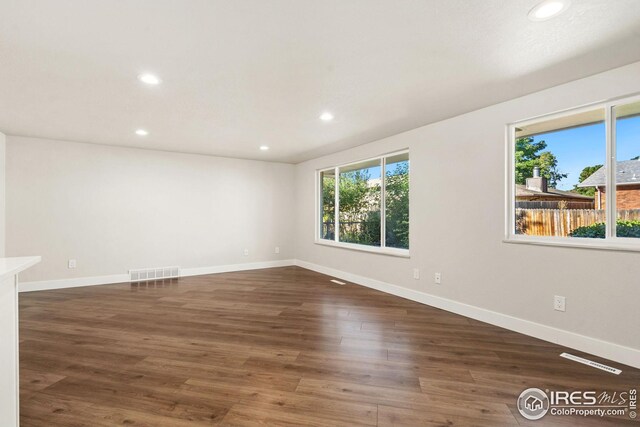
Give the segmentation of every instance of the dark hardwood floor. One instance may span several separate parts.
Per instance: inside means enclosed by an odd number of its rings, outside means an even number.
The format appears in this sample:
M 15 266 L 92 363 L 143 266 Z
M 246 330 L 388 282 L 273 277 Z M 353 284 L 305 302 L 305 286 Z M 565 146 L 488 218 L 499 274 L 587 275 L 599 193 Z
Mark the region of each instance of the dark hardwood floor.
M 201 426 L 216 425 L 263 426 L 429 426 L 454 425 L 505 426 L 637 425 L 629 419 L 548 416 L 538 421 L 527 421 L 516 411 L 516 398 L 524 388 L 623 390 L 640 385 L 640 370 L 588 356 L 624 370 L 617 376 L 558 357 L 562 351 L 578 352 L 360 286 L 332 284 L 327 276 L 293 267 L 184 278 L 163 283 L 121 284 L 20 294 L 21 426 Z

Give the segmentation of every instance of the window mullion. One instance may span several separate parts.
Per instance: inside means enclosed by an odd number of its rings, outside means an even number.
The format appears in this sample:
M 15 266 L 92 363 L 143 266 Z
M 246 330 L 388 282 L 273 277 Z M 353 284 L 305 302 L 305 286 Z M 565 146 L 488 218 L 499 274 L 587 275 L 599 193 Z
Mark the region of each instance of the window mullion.
M 335 181 L 335 186 L 334 195 L 335 199 L 334 204 L 334 241 L 338 242 L 339 240 L 339 181 L 339 169 L 337 166 L 334 171 Z
M 382 157 L 381 160 L 381 182 L 380 205 L 381 210 L 380 215 L 381 246 L 382 248 L 386 247 L 386 178 L 386 158 Z
M 616 181 L 615 177 L 616 171 L 615 127 L 612 112 L 612 105 L 607 105 L 605 111 L 606 147 L 606 175 L 605 184 L 606 222 L 605 220 L 606 228 L 606 239 L 616 238 Z
M 515 158 L 514 160 L 516 139 L 515 134 L 515 126 L 509 126 L 507 130 L 507 140 L 510 142 L 507 144 L 506 167 L 506 188 L 505 192 L 507 195 L 505 212 L 506 218 L 506 232 L 505 234 L 506 238 L 510 238 L 516 234 L 515 215 L 516 211 L 515 206 L 515 188 L 516 184 L 515 179 Z
M 317 205 L 316 210 L 316 241 L 322 239 L 323 233 L 323 224 L 324 226 L 323 213 L 324 206 L 323 202 L 324 198 L 323 188 L 323 172 L 319 170 L 316 174 L 316 201 Z

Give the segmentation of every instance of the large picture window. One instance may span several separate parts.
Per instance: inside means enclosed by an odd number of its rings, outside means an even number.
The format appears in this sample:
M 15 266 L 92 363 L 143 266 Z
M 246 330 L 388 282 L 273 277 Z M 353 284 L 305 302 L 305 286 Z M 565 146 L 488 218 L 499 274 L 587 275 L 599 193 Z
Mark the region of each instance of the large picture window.
M 377 158 L 318 171 L 320 198 L 318 242 L 407 256 L 409 247 L 409 152 L 401 152 Z
M 633 238 L 640 238 L 640 98 L 628 99 L 603 103 L 541 118 L 514 123 L 508 127 L 508 161 L 507 240 L 511 241 L 634 249 Z

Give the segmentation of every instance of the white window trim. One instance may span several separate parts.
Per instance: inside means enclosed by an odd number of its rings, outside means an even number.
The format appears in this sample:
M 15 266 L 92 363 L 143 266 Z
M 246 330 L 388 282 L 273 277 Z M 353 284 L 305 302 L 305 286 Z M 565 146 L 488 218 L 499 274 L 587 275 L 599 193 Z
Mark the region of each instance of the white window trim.
M 602 101 L 510 123 L 506 126 L 505 135 L 506 142 L 505 175 L 505 227 L 503 243 L 509 243 L 593 249 L 640 252 L 640 238 L 620 238 L 616 236 L 616 221 L 611 221 L 610 218 L 617 218 L 616 206 L 616 186 L 610 184 L 615 182 L 616 166 L 615 127 L 612 113 L 615 106 L 640 102 L 640 95 L 635 94 L 627 96 Z M 607 169 L 606 180 L 606 239 L 516 235 L 515 230 L 515 128 L 545 120 L 549 120 L 581 113 L 587 111 L 591 111 L 601 107 L 605 112 L 606 156 L 604 165 Z
M 317 169 L 315 173 L 315 224 L 314 243 L 320 245 L 365 252 L 406 258 L 410 258 L 410 249 L 394 248 L 386 246 L 386 207 L 385 203 L 386 181 L 384 178 L 386 174 L 386 158 L 397 155 L 410 153 L 408 149 L 396 151 L 335 166 Z M 343 242 L 339 242 L 339 169 L 360 163 L 379 160 L 381 169 L 381 210 L 380 214 L 381 226 L 381 246 L 372 246 Z M 322 227 L 322 206 L 321 173 L 334 170 L 335 182 L 335 214 L 336 212 L 334 240 L 321 239 Z
M 345 249 L 380 254 L 398 257 L 410 258 L 410 252 L 406 249 L 385 247 L 371 246 L 352 243 L 341 242 L 337 241 L 317 238 L 315 242 L 316 244 L 321 245 Z

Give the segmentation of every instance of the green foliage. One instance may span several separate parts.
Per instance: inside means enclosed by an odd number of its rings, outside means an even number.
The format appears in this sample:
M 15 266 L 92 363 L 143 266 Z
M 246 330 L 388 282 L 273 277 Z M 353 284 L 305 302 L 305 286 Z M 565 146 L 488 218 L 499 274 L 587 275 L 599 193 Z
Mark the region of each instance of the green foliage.
M 595 238 L 605 238 L 605 223 L 595 223 L 591 225 L 579 227 L 571 231 L 569 234 L 570 237 Z
M 340 241 L 375 246 L 381 246 L 381 189 L 380 185 L 372 185 L 370 181 L 370 172 L 366 169 L 340 173 L 339 190 Z M 390 247 L 409 248 L 409 161 L 397 163 L 393 171 L 387 171 L 386 178 L 386 245 Z M 331 176 L 322 176 L 322 199 L 323 239 L 334 239 L 335 203 L 335 178 Z
M 560 181 L 569 175 L 561 173 L 557 168 L 558 161 L 555 155 L 549 151 L 543 151 L 547 146 L 545 141 L 534 142 L 534 137 L 525 137 L 516 139 L 515 148 L 515 183 L 525 185 L 526 179 L 533 176 L 533 170 L 535 166 L 539 167 L 542 176 L 547 178 L 549 187 L 555 188 Z
M 339 197 L 340 241 L 376 246 L 380 246 L 380 185 L 369 185 L 370 173 L 367 168 L 353 171 L 341 173 L 339 183 Z
M 340 240 L 345 242 L 354 243 L 372 246 L 380 246 L 381 239 L 380 238 L 381 234 L 380 223 L 381 225 L 380 211 L 368 211 L 359 223 L 351 223 L 350 226 L 341 227 L 341 231 Z
M 386 246 L 391 247 L 402 248 L 409 249 L 409 161 L 397 163 L 394 171 L 387 171 L 386 184 Z
M 334 225 L 335 217 L 335 177 L 331 176 L 325 176 L 323 173 L 322 178 L 322 220 L 323 224 L 322 233 L 322 238 L 332 240 L 334 239 L 335 231 Z
M 571 232 L 569 236 L 573 237 L 596 238 L 605 238 L 606 232 L 605 223 L 596 223 L 589 226 L 578 227 Z M 640 238 L 640 221 L 635 220 L 631 221 L 625 220 L 618 220 L 616 224 L 616 235 L 619 237 L 629 237 Z
M 581 183 L 604 165 L 595 165 L 593 166 L 588 166 L 584 168 L 581 172 L 579 176 L 579 183 Z M 584 195 L 593 197 L 595 195 L 596 189 L 595 187 L 580 187 L 576 184 L 574 187 L 573 191 Z
M 369 186 L 370 174 L 367 169 L 362 169 L 340 174 L 339 191 L 340 214 L 341 220 L 354 221 L 361 220 L 366 211 L 372 209 L 375 205 L 379 206 L 380 198 L 380 185 L 373 186 Z

